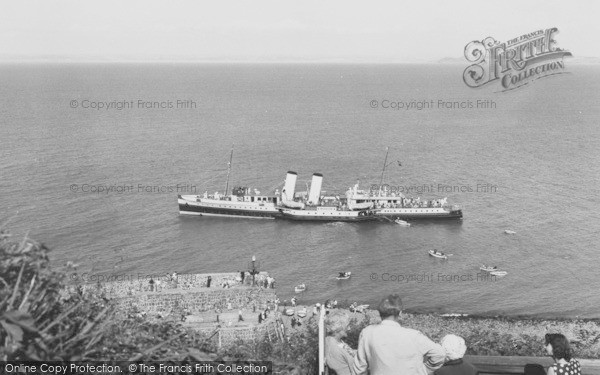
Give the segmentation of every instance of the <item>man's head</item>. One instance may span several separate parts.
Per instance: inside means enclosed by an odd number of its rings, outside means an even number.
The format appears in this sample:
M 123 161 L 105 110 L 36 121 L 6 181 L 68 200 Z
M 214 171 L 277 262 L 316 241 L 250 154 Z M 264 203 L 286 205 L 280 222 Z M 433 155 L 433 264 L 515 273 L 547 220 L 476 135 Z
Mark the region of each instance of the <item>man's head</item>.
M 384 299 L 379 303 L 378 309 L 381 319 L 387 319 L 392 318 L 397 319 L 402 310 L 402 303 L 401 298 L 397 295 L 390 295 Z

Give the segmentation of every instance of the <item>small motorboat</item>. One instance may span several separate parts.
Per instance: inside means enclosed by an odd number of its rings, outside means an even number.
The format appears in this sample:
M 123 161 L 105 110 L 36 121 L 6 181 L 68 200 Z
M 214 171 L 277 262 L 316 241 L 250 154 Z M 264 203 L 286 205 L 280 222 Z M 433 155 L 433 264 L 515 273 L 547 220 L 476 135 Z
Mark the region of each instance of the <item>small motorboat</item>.
M 480 271 L 481 270 L 488 272 L 498 271 L 498 268 L 495 266 L 489 266 L 483 265 L 480 267 Z
M 357 312 L 361 313 L 365 313 L 369 306 L 368 304 L 362 304 L 364 305 L 359 305 L 354 308 L 354 311 Z
M 306 290 L 306 286 L 305 284 L 302 284 L 295 286 L 294 291 L 295 289 L 295 293 L 300 293 L 305 291 Z
M 295 314 L 295 310 L 291 308 L 289 308 L 285 309 L 285 315 L 289 316 L 293 316 Z
M 507 271 L 503 271 L 497 270 L 498 271 L 494 271 L 490 272 L 490 275 L 501 277 L 507 275 L 508 272 Z
M 354 302 L 349 307 L 350 312 L 357 312 L 364 313 L 366 309 L 370 308 L 369 307 L 369 305 L 359 305 L 358 303 Z
M 406 221 L 400 219 L 396 219 L 394 222 L 399 225 L 406 227 L 410 227 L 411 224 Z
M 439 252 L 435 249 L 431 249 L 433 250 L 429 250 L 429 255 L 438 258 L 443 259 L 447 259 L 448 257 L 449 256 L 443 253 L 444 252 Z
M 303 318 L 307 316 L 307 310 L 305 306 L 304 308 L 303 308 L 296 313 L 297 316 L 301 318 Z
M 508 230 L 508 229 L 503 232 L 506 234 L 516 234 L 516 231 L 510 230 Z
M 351 272 L 340 272 L 336 278 L 338 280 L 346 280 L 350 278 L 351 276 Z

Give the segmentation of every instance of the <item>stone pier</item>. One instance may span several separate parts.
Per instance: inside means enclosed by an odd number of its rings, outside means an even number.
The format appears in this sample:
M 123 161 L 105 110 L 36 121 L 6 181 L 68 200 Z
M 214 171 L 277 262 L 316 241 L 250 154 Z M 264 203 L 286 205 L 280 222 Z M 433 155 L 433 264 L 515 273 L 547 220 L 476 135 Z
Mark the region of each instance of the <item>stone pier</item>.
M 279 315 L 277 309 L 275 288 L 267 282 L 268 274 L 264 271 L 255 276 L 256 285 L 252 285 L 252 276 L 246 272 L 243 282 L 239 273 L 229 273 L 156 275 L 130 278 L 132 279 L 82 284 L 70 288 L 72 292 L 92 293 L 101 295 L 114 301 L 123 311 L 153 318 L 175 318 L 191 328 L 208 333 L 215 333 L 220 345 L 227 345 L 239 340 L 254 340 L 263 338 L 276 339 Z M 268 318 L 259 325 L 258 321 L 258 313 L 268 310 Z M 242 320 L 238 319 L 241 311 Z M 209 275 L 211 280 L 208 286 Z

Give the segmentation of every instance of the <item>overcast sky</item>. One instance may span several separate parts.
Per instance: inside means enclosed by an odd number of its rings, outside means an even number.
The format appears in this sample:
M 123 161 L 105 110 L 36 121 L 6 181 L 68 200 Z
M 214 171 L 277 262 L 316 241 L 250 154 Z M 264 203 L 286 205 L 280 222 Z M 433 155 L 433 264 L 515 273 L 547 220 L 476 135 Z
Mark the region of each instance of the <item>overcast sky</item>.
M 557 27 L 560 31 L 556 38 L 558 46 L 572 52 L 574 56 L 600 57 L 600 1 L 530 0 L 513 1 L 449 0 L 391 1 L 305 0 L 292 2 L 287 0 L 209 1 L 124 1 L 100 0 L 33 1 L 14 0 L 2 2 L 0 13 L 0 61 L 15 60 L 51 60 L 86 61 L 103 60 L 126 61 L 184 60 L 229 61 L 327 61 L 412 62 L 435 61 L 446 57 L 461 58 L 466 43 L 491 36 L 502 42 L 539 29 Z

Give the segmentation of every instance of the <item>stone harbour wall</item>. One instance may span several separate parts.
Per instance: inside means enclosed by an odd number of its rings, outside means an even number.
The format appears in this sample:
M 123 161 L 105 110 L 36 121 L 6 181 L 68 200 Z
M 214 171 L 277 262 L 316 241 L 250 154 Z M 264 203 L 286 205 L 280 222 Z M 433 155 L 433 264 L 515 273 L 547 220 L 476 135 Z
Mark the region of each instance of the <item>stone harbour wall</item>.
M 246 310 L 261 309 L 265 309 L 268 303 L 276 300 L 275 289 L 265 289 L 257 287 L 215 288 L 207 288 L 191 290 L 183 290 L 179 292 L 160 293 L 162 292 L 145 293 L 134 296 L 121 297 L 117 299 L 118 303 L 127 308 L 134 308 L 142 312 L 167 314 L 187 312 L 192 314 L 218 310 L 235 310 L 242 309 Z
M 268 308 L 272 310 L 276 308 L 275 302 L 277 298 L 272 280 L 265 271 L 255 275 L 256 285 L 253 285 L 253 276 L 246 271 L 243 281 L 239 272 L 230 273 L 151 275 L 141 275 L 120 279 L 96 280 L 91 282 L 82 276 L 80 280 L 86 282 L 70 285 L 68 293 L 87 293 L 100 295 L 115 302 L 118 309 L 127 314 L 136 313 L 153 318 L 170 316 L 178 318 L 182 317 L 188 326 L 208 334 L 216 333 L 212 338 L 217 340 L 220 346 L 233 344 L 241 340 L 250 341 L 261 339 L 270 334 L 270 339 L 277 339 L 276 323 L 272 320 L 257 325 L 255 314 Z M 241 309 L 243 313 L 245 321 L 237 323 L 238 313 Z M 211 279 L 210 288 L 207 284 L 209 275 Z M 219 315 L 222 323 L 217 322 Z
M 190 274 L 158 274 L 152 275 L 148 274 L 128 275 L 104 275 L 102 279 L 85 274 L 71 274 L 71 279 L 79 283 L 71 285 L 72 293 L 77 289 L 84 293 L 98 293 L 110 298 L 134 296 L 146 293 L 158 292 L 167 293 L 207 288 L 208 278 L 211 277 L 210 289 L 242 287 L 252 285 L 252 277 L 249 272 L 245 272 L 243 283 L 239 272 L 232 273 Z M 260 271 L 255 277 L 256 283 L 261 286 L 265 287 L 268 274 Z

